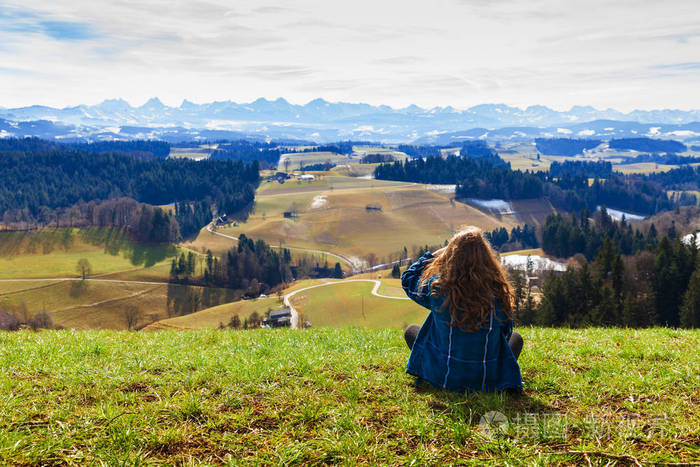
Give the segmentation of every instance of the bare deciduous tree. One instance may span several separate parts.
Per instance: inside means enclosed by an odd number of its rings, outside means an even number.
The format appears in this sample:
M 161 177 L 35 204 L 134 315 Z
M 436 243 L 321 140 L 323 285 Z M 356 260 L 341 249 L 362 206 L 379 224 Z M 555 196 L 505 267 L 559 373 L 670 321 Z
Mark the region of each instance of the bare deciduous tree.
M 51 329 L 53 326 L 53 321 L 52 317 L 48 312 L 44 311 L 39 311 L 32 316 L 28 321 L 29 326 L 34 330 L 41 329 Z
M 76 267 L 76 271 L 81 275 L 83 281 L 84 280 L 91 274 L 91 266 L 88 260 L 84 258 L 81 258 L 78 262 Z
M 123 313 L 124 319 L 127 326 L 128 330 L 131 330 L 136 327 L 141 317 L 142 313 L 137 307 L 132 305 L 126 308 Z

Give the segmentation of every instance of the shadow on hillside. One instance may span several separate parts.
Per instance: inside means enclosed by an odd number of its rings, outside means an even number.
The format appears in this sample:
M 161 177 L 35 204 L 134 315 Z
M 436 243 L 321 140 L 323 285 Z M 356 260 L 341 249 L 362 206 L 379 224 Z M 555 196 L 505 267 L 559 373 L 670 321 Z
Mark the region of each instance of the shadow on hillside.
M 168 258 L 176 255 L 177 251 L 173 245 L 169 244 L 154 244 L 150 245 L 136 244 L 131 251 L 129 258 L 133 265 L 142 265 L 146 267 L 150 267 Z
M 241 291 L 230 289 L 193 286 L 180 284 L 169 284 L 167 291 L 167 312 L 169 317 L 173 317 L 187 315 L 208 308 L 240 299 Z
M 85 281 L 71 281 L 69 293 L 70 297 L 76 298 L 81 297 L 87 290 L 89 284 Z
M 168 258 L 176 255 L 177 251 L 173 245 L 169 244 L 147 244 L 135 242 L 121 229 L 115 228 L 87 228 L 79 230 L 82 240 L 93 245 L 104 246 L 105 253 L 115 256 L 121 253 L 135 266 L 139 266 L 150 267 Z
M 65 250 L 69 250 L 73 245 L 75 241 L 75 237 L 71 229 L 40 229 L 42 230 L 0 232 L 0 256 L 5 256 L 10 257 L 25 254 L 48 254 L 58 248 Z
M 126 235 L 123 230 L 115 228 L 103 228 L 89 227 L 79 230 L 79 235 L 84 242 L 97 246 L 104 246 L 104 251 L 111 255 L 117 255 L 123 250 L 130 249 L 133 243 Z
M 539 400 L 532 397 L 526 393 L 511 393 L 503 391 L 496 393 L 481 393 L 463 394 L 451 392 L 435 388 L 427 383 L 423 382 L 416 385 L 416 392 L 423 395 L 432 396 L 431 406 L 435 409 L 448 412 L 452 418 L 472 425 L 478 423 L 480 416 L 490 411 L 498 411 L 512 419 L 528 414 L 539 414 L 555 412 L 556 409 Z

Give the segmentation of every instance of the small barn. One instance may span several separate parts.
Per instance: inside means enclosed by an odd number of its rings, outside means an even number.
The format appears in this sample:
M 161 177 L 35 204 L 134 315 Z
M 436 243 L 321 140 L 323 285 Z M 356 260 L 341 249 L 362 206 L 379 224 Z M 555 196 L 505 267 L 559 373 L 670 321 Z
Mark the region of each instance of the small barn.
M 287 307 L 275 310 L 271 310 L 267 319 L 262 323 L 272 327 L 289 327 L 291 324 L 291 309 Z

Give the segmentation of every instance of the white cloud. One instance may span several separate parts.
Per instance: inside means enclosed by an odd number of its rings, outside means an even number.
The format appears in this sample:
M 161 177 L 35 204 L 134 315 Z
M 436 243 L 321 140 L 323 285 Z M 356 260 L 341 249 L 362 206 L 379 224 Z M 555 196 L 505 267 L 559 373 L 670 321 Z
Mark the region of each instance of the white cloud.
M 521 106 L 542 104 L 561 109 L 576 104 L 623 109 L 665 107 L 700 108 L 698 54 L 700 43 L 700 10 L 694 0 L 646 1 L 569 0 L 509 0 L 493 2 L 478 0 L 437 0 L 429 5 L 419 0 L 358 0 L 351 2 L 304 0 L 283 3 L 266 0 L 198 0 L 185 2 L 113 0 L 68 0 L 60 2 L 0 0 L 0 10 L 24 13 L 31 19 L 87 26 L 92 35 L 84 40 L 60 41 L 28 23 L 25 30 L 0 26 L 0 106 L 8 107 L 35 103 L 59 106 L 98 102 L 109 97 L 122 97 L 137 105 L 156 95 L 169 105 L 178 105 L 185 98 L 198 102 L 232 99 L 241 102 L 280 96 L 298 104 L 320 97 L 333 101 L 367 102 L 402 107 L 413 103 L 427 107 L 451 105 L 460 108 L 489 101 Z

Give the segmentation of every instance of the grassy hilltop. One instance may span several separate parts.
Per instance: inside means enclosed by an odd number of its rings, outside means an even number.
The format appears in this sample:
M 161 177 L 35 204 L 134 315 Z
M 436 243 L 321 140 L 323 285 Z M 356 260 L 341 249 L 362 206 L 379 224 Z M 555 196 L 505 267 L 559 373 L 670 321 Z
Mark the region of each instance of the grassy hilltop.
M 225 463 L 296 464 L 306 463 L 425 464 L 466 463 L 475 465 L 615 463 L 700 461 L 700 372 L 700 332 L 663 329 L 636 330 L 606 329 L 571 330 L 530 328 L 521 330 L 527 343 L 520 361 L 527 389 L 525 396 L 451 394 L 419 386 L 403 372 L 408 354 L 400 331 L 347 328 L 300 331 L 191 331 L 150 333 L 45 331 L 0 333 L 0 464 L 108 464 L 131 465 L 152 463 L 221 464 Z M 512 421 L 500 432 L 481 428 L 480 416 L 498 410 Z

